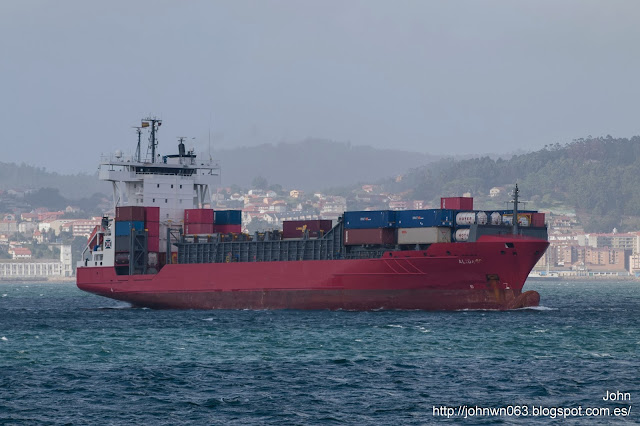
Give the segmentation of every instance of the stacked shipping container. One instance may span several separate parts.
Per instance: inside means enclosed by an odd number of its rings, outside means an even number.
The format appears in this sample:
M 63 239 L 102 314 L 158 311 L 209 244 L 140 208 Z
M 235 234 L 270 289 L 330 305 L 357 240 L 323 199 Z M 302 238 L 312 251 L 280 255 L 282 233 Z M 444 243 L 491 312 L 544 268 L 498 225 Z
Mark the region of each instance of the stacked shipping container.
M 225 234 L 230 233 L 241 233 L 241 221 L 242 219 L 241 210 L 225 210 L 215 211 L 211 209 L 186 209 L 184 213 L 184 234 L 191 235 L 221 233 Z
M 214 232 L 214 211 L 210 209 L 185 209 L 184 214 L 184 232 L 186 235 L 211 234 Z
M 159 207 L 124 206 L 116 207 L 115 231 L 116 265 L 122 267 L 128 267 L 132 242 L 132 232 L 134 229 L 136 233 L 142 233 L 146 231 L 147 237 L 148 266 L 157 267 L 162 265 L 160 262 L 160 240 Z
M 396 211 L 382 210 L 384 211 L 357 211 L 344 213 L 344 245 L 394 245 L 396 240 L 395 235 Z
M 451 242 L 451 229 L 454 219 L 454 211 L 450 209 L 428 209 L 426 210 L 409 210 L 396 212 L 397 224 L 398 228 L 397 233 L 397 240 L 398 244 L 403 245 L 430 244 L 440 242 Z
M 213 223 L 214 224 L 213 228 L 214 232 L 226 234 L 227 233 L 241 233 L 242 214 L 241 210 L 219 210 L 215 211 Z
M 160 240 L 159 207 L 145 207 L 145 228 L 147 231 L 148 252 L 155 253 L 160 252 L 159 244 Z
M 455 218 L 453 209 L 426 209 L 425 210 L 381 211 L 345 212 L 345 245 L 366 245 L 379 244 L 386 245 L 390 244 L 411 245 L 427 244 L 451 241 L 451 231 Z
M 138 233 L 144 232 L 145 226 L 145 208 L 141 206 L 116 206 L 115 229 L 115 247 L 116 253 L 129 253 L 131 245 L 131 233 L 133 229 Z M 126 256 L 120 256 L 121 260 Z

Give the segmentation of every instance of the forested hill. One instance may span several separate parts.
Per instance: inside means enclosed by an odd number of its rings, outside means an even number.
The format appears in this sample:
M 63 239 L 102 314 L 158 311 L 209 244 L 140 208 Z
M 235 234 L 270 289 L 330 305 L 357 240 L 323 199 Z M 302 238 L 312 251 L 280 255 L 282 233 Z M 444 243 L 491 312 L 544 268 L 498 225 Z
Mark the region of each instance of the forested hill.
M 222 167 L 222 185 L 236 184 L 242 187 L 249 187 L 253 179 L 259 176 L 264 177 L 269 182 L 310 192 L 333 186 L 348 186 L 360 182 L 370 182 L 403 173 L 409 169 L 427 164 L 440 158 L 431 155 L 394 149 L 379 149 L 367 146 L 357 146 L 347 143 L 318 139 L 308 139 L 300 142 L 271 144 L 214 151 L 214 158 L 219 159 Z
M 215 151 L 212 156 L 220 162 L 222 170 L 222 185 L 229 186 L 233 184 L 248 188 L 255 177 L 264 177 L 268 182 L 311 192 L 332 186 L 345 185 L 352 185 L 358 182 L 368 182 L 403 173 L 410 168 L 427 164 L 442 157 L 391 149 L 378 149 L 366 146 L 353 146 L 349 143 L 345 143 L 316 139 L 308 139 L 301 142 L 272 144 Z M 44 169 L 23 164 L 0 163 L 0 189 L 34 189 L 46 187 L 57 188 L 63 196 L 73 199 L 89 196 L 97 192 L 111 194 L 111 186 L 98 180 L 96 175 L 91 176 L 86 174 L 66 175 L 49 172 Z M 201 154 L 205 159 L 209 154 Z
M 10 189 L 19 190 L 24 190 L 51 187 L 58 189 L 63 196 L 72 199 L 76 199 L 84 197 L 88 197 L 95 193 L 109 193 L 110 187 L 107 183 L 98 180 L 97 175 L 79 174 L 59 174 L 54 172 L 50 172 L 45 169 L 24 164 L 4 163 L 0 162 L 0 190 L 6 190 Z
M 460 195 L 469 191 L 475 196 L 488 194 L 493 186 L 509 186 L 518 181 L 525 197 L 537 208 L 573 208 L 586 219 L 587 228 L 596 231 L 610 231 L 616 225 L 620 230 L 635 224 L 627 216 L 640 217 L 640 136 L 629 139 L 616 139 L 608 137 L 580 139 L 564 145 L 550 145 L 539 151 L 496 160 L 487 157 L 465 160 L 441 160 L 431 165 L 412 170 L 401 183 L 389 183 L 397 189 L 413 189 L 415 198 L 434 200 L 442 195 Z

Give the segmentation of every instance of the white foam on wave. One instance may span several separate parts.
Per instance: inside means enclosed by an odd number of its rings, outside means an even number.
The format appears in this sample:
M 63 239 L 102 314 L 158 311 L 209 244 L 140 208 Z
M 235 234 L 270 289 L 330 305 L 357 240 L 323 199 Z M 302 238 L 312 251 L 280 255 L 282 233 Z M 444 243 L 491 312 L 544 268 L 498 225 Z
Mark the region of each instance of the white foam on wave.
M 591 355 L 597 358 L 611 358 L 612 356 L 612 355 L 608 353 L 604 353 L 592 352 Z
M 544 333 L 548 331 L 549 330 L 543 329 L 536 329 L 538 330 L 534 330 L 534 332 L 539 333 Z
M 387 325 L 388 327 L 399 328 L 404 328 L 404 326 L 400 325 L 392 324 Z
M 203 319 L 203 321 L 212 321 L 215 319 L 212 317 L 208 318 Z
M 125 309 L 129 309 L 133 307 L 133 305 L 127 302 L 117 301 L 115 305 L 103 306 L 96 308 L 98 309 L 102 309 L 109 310 L 113 309 L 114 310 Z
M 498 312 L 502 311 L 498 309 L 482 308 L 475 308 L 471 309 L 469 308 L 466 308 L 462 309 L 457 309 L 452 311 L 457 312 L 461 312 L 465 313 L 470 312 Z
M 2 297 L 6 297 L 9 295 L 5 294 L 2 294 Z
M 518 309 L 519 310 L 527 310 L 546 311 L 554 311 L 558 310 L 558 308 L 554 308 L 543 306 L 535 306 L 533 307 L 526 307 Z
M 8 339 L 4 336 L 3 335 L 0 339 L 0 340 L 4 341 L 8 341 Z

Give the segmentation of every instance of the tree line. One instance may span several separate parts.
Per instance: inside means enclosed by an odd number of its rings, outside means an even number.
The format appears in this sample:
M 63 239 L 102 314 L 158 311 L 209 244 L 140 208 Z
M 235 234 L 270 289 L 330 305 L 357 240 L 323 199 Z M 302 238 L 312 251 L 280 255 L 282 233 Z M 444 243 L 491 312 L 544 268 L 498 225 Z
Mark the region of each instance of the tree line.
M 551 208 L 560 206 L 572 208 L 586 218 L 586 230 L 596 232 L 610 232 L 614 226 L 622 230 L 637 223 L 626 219 L 640 217 L 640 136 L 627 139 L 608 136 L 578 139 L 566 144 L 548 145 L 538 151 L 514 156 L 509 159 L 484 157 L 464 160 L 446 159 L 412 170 L 399 182 L 389 180 L 385 185 L 392 191 L 412 190 L 415 198 L 429 200 L 434 202 L 442 196 L 459 196 L 469 191 L 472 195 L 486 195 L 493 186 L 510 186 L 518 182 L 526 197 L 534 202 L 536 208 Z

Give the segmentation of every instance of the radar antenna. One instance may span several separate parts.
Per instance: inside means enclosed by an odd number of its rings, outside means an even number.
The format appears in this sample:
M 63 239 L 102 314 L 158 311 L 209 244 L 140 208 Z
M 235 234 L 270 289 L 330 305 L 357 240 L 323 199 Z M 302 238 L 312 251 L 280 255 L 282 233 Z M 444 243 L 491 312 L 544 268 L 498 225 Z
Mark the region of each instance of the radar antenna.
M 184 142 L 186 138 L 187 137 L 178 137 L 179 145 L 178 144 L 179 151 L 179 155 L 181 159 L 186 154 Z

